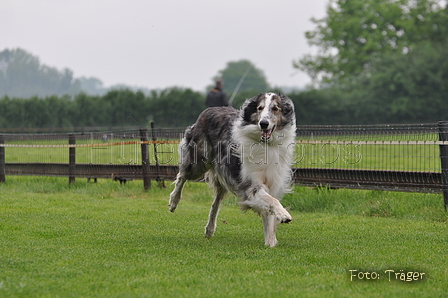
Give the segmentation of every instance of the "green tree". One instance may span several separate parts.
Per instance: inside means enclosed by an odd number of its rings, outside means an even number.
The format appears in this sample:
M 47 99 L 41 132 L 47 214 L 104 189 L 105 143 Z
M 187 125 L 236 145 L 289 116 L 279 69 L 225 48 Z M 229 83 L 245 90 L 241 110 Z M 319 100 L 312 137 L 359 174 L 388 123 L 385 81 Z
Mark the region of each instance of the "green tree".
M 0 53 L 0 96 L 8 95 L 12 97 L 28 98 L 36 95 L 41 96 L 72 94 L 80 92 L 79 83 L 77 85 L 73 78 L 73 72 L 67 68 L 61 71 L 55 68 L 41 64 L 38 58 L 21 49 L 16 49 L 10 50 L 6 49 Z
M 9 97 L 5 96 L 0 100 L 2 123 L 2 127 L 8 128 L 13 127 L 21 127 L 24 120 L 23 110 L 23 106 L 24 100 L 22 99 L 13 99 Z
M 77 81 L 80 85 L 80 89 L 84 92 L 90 95 L 104 95 L 107 91 L 107 89 L 103 86 L 103 82 L 99 79 L 94 77 L 85 78 L 87 77 L 82 77 L 77 79 Z
M 372 64 L 381 59 L 384 54 L 394 53 L 405 54 L 409 53 L 420 43 L 424 41 L 439 42 L 446 40 L 448 31 L 448 22 L 447 10 L 443 8 L 438 0 L 330 0 L 327 9 L 327 15 L 321 19 L 311 19 L 317 28 L 305 33 L 310 45 L 317 46 L 319 52 L 315 55 L 306 55 L 293 63 L 294 67 L 304 71 L 317 83 L 321 78 L 323 82 L 335 81 L 367 72 L 372 73 Z
M 190 89 L 186 89 L 175 87 L 163 90 L 160 92 L 153 92 L 148 105 L 149 107 L 148 114 L 148 120 L 153 120 L 157 127 L 185 127 L 193 124 L 199 115 L 205 108 L 204 102 L 205 102 L 203 94 L 194 91 Z
M 105 100 L 104 97 L 88 95 L 85 93 L 81 93 L 76 95 L 74 99 L 73 111 L 72 113 L 74 116 L 71 121 L 73 126 L 87 126 L 85 127 L 94 126 L 108 126 L 112 125 L 111 114 L 111 103 Z
M 288 95 L 294 103 L 295 107 L 296 121 L 297 125 L 320 125 L 343 124 L 349 124 L 353 117 L 351 116 L 352 112 L 351 107 L 346 101 L 345 96 L 335 88 L 328 88 L 319 90 L 315 89 L 292 93 Z
M 221 78 L 224 82 L 224 89 L 227 93 L 229 98 L 230 98 L 233 92 L 244 75 L 244 79 L 241 84 L 238 92 L 250 91 L 255 92 L 255 94 L 268 91 L 270 88 L 263 71 L 257 68 L 253 63 L 248 60 L 242 60 L 238 61 L 227 62 L 226 68 L 219 71 L 217 75 L 213 79 Z M 212 86 L 207 87 L 211 88 Z
M 446 83 L 448 79 L 448 63 L 446 59 L 448 49 L 446 43 L 431 43 L 427 42 L 415 47 L 408 55 L 395 54 L 385 55 L 382 59 L 373 65 L 376 71 L 372 75 L 358 77 L 353 85 L 346 89 L 347 93 L 356 103 L 357 108 L 353 115 L 361 122 L 363 118 L 372 122 L 395 123 L 435 122 L 439 120 L 446 120 L 448 116 L 448 107 L 445 102 L 448 97 L 448 87 Z
M 130 90 L 125 89 L 123 90 L 110 90 L 107 94 L 103 96 L 103 100 L 106 104 L 105 107 L 109 106 L 110 123 L 107 125 L 119 125 L 140 126 L 144 126 L 146 122 L 146 116 L 147 111 L 145 103 L 145 97 L 143 93 L 139 92 L 134 92 Z

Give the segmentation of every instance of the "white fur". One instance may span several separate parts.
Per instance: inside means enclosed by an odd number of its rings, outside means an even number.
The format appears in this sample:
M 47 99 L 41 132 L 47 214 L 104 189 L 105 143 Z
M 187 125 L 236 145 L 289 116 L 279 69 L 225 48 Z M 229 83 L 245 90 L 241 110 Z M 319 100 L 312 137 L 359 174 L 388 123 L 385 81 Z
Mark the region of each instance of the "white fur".
M 237 123 L 234 127 L 233 134 L 235 139 L 241 142 L 241 155 L 242 165 L 241 172 L 243 179 L 247 179 L 251 180 L 253 185 L 260 185 L 264 186 L 262 190 L 258 191 L 256 195 L 249 197 L 246 201 L 239 203 L 244 208 L 249 208 L 253 210 L 261 216 L 263 220 L 265 240 L 265 245 L 272 247 L 277 244 L 276 234 L 276 230 L 279 223 L 292 220 L 291 216 L 281 204 L 277 198 L 282 198 L 284 194 L 290 190 L 291 169 L 294 147 L 295 125 L 291 125 L 290 129 L 285 129 L 280 133 L 274 132 L 269 143 L 254 143 L 252 138 L 247 135 L 255 134 L 259 134 L 260 129 L 255 125 L 251 125 L 241 128 Z
M 294 149 L 295 126 L 293 124 L 289 129 L 285 129 L 279 133 L 274 131 L 271 142 L 267 143 L 254 143 L 253 138 L 247 136 L 253 134 L 259 134 L 259 128 L 255 125 L 249 125 L 242 128 L 237 122 L 233 130 L 233 136 L 241 145 L 239 151 L 242 162 L 242 176 L 253 181 L 254 185 L 261 183 L 267 186 L 271 195 L 275 197 L 282 197 L 289 189 L 291 175 L 290 174 Z
M 264 103 L 264 107 L 260 115 L 260 121 L 263 120 L 269 120 L 270 109 L 271 101 L 272 103 L 272 98 L 273 94 L 272 93 L 268 93 L 267 95 L 266 93 L 266 98 Z M 272 128 L 272 124 L 271 122 L 268 128 Z

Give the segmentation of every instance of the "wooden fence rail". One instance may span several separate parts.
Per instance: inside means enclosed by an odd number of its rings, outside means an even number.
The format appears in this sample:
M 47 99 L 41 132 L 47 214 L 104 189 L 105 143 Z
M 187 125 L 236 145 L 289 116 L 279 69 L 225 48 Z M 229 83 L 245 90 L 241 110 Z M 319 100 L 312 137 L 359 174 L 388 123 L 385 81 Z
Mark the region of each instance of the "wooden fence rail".
M 406 191 L 407 192 L 429 192 L 442 193 L 443 189 L 443 184 L 442 173 L 428 172 L 377 171 L 371 170 L 329 169 L 313 169 L 293 168 L 293 183 L 306 186 L 327 186 L 335 188 L 367 189 L 376 190 Z M 144 178 L 142 165 L 94 164 L 76 164 L 76 171 L 74 178 L 118 178 L 142 180 Z M 69 176 L 70 168 L 69 164 L 51 163 L 7 163 L 5 175 L 19 175 L 56 176 L 65 177 Z M 178 170 L 178 166 L 172 165 L 149 165 L 149 179 L 154 180 L 158 178 L 169 181 L 175 180 Z

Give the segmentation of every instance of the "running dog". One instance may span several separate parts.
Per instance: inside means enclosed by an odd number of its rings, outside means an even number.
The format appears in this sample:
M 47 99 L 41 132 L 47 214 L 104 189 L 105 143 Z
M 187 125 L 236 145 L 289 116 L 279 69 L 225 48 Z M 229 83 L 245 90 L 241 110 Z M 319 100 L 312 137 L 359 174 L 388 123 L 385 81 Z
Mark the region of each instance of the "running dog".
M 286 96 L 275 93 L 262 93 L 257 96 L 247 99 L 239 110 L 229 107 L 214 107 L 204 110 L 199 116 L 195 124 L 187 128 L 179 147 L 181 161 L 175 184 L 175 188 L 170 195 L 169 210 L 174 212 L 181 198 L 183 186 L 187 180 L 196 180 L 205 176 L 215 191 L 214 201 L 210 210 L 208 223 L 205 228 L 205 237 L 213 237 L 216 227 L 216 222 L 221 203 L 228 190 L 241 198 L 240 205 L 243 210 L 251 209 L 263 218 L 265 245 L 273 247 L 277 244 L 276 230 L 279 223 L 287 223 L 291 221 L 292 217 L 279 201 L 285 193 L 289 191 L 292 174 L 291 167 L 295 142 L 296 128 L 295 115 L 293 102 Z

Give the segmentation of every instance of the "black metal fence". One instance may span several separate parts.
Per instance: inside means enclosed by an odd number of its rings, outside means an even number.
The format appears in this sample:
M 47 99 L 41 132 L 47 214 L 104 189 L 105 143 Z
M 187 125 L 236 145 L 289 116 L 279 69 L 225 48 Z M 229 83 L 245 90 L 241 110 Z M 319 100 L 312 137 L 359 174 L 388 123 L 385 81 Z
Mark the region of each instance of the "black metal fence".
M 337 188 L 372 189 L 400 191 L 444 193 L 446 207 L 448 203 L 448 121 L 428 124 L 340 126 L 298 126 L 295 146 L 294 171 L 294 183 L 309 186 L 327 186 Z M 143 179 L 145 189 L 150 188 L 150 180 L 162 181 L 175 179 L 179 160 L 176 143 L 181 140 L 184 128 L 166 129 L 153 127 L 149 130 L 143 129 L 131 129 L 118 131 L 38 134 L 0 134 L 0 181 L 5 181 L 7 175 L 33 175 L 66 176 L 71 183 L 77 178 L 112 178 L 122 182 L 131 179 Z

